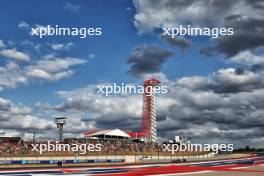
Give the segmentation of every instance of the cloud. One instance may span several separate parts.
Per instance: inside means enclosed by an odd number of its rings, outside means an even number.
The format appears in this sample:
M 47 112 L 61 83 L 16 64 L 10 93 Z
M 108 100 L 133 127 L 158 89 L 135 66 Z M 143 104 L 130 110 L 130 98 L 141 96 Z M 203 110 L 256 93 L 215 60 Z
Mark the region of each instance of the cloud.
M 28 83 L 28 79 L 27 78 L 24 74 L 20 67 L 16 63 L 12 62 L 10 62 L 5 65 L 6 66 L 0 67 L 0 90 L 3 90 L 7 88 L 14 88 L 18 86 L 19 85 L 27 84 Z
M 201 50 L 202 53 L 211 56 L 216 54 L 220 54 L 229 60 L 239 53 L 248 51 L 254 53 L 254 50 L 264 46 L 264 10 L 263 1 L 257 0 L 252 1 L 248 0 L 235 0 L 231 1 L 225 0 L 193 0 L 183 1 L 165 0 L 167 1 L 148 0 L 144 1 L 134 0 L 134 4 L 136 8 L 136 13 L 134 17 L 134 23 L 140 33 L 158 30 L 162 27 L 177 27 L 180 25 L 189 25 L 212 28 L 215 27 L 219 27 L 234 28 L 234 35 L 228 36 L 221 36 L 211 42 L 211 45 Z M 259 56 L 255 55 L 254 59 Z M 172 43 L 174 41 L 168 41 Z
M 129 7 L 126 7 L 127 12 L 128 11 L 132 11 L 133 10 Z
M 228 59 L 236 55 L 240 52 L 242 51 L 246 51 L 250 50 L 251 52 L 256 49 L 264 46 L 264 38 L 262 34 L 263 34 L 264 30 L 264 18 L 257 19 L 253 18 L 240 16 L 236 15 L 237 16 L 232 16 L 227 18 L 226 21 L 226 25 L 229 27 L 233 27 L 235 28 L 234 35 L 230 36 L 224 36 L 216 40 L 215 45 L 211 47 L 208 47 L 210 53 L 217 52 L 222 54 Z
M 95 54 L 89 54 L 88 58 L 91 59 L 95 58 Z
M 115 97 L 114 99 L 105 97 L 95 93 L 93 89 L 90 86 L 72 91 L 58 91 L 57 95 L 64 100 L 63 104 L 52 106 L 53 105 L 39 103 L 38 106 L 43 111 L 50 116 L 64 116 L 68 117 L 67 129 L 64 129 L 68 132 L 67 136 L 78 136 L 85 131 L 93 129 L 104 129 L 109 128 L 109 124 L 112 124 L 110 128 L 120 128 L 120 126 L 129 128 L 133 126 L 136 129 L 140 123 L 139 118 L 141 113 L 140 109 L 142 102 L 140 98 L 134 97 L 129 97 L 128 99 L 124 99 L 119 97 Z M 134 103 L 128 106 L 125 101 L 129 100 Z M 122 120 L 125 116 L 126 121 Z
M 11 101 L 9 100 L 4 99 L 0 97 L 0 111 L 5 111 L 10 109 L 11 105 Z
M 225 24 L 225 18 L 231 15 L 237 14 L 235 15 L 250 16 L 256 18 L 261 18 L 264 13 L 261 8 L 264 7 L 259 5 L 259 8 L 255 8 L 255 4 L 262 4 L 251 1 L 245 0 L 235 0 L 231 1 L 225 0 L 220 1 L 216 0 L 208 1 L 210 0 L 195 0 L 181 1 L 169 0 L 165 1 L 151 0 L 142 1 L 138 0 L 133 0 L 134 4 L 136 8 L 136 13 L 134 17 L 134 22 L 139 31 L 144 32 L 148 31 L 152 31 L 156 28 L 160 28 L 162 26 L 173 26 L 190 24 L 191 25 L 197 25 L 205 27 L 222 26 Z
M 224 141 L 230 143 L 235 143 L 235 147 L 250 145 L 259 146 L 263 143 L 255 143 L 253 140 L 264 134 L 264 131 L 259 128 L 262 121 L 261 112 L 263 112 L 264 104 L 260 102 L 260 96 L 264 93 L 262 73 L 259 75 L 246 70 L 243 74 L 236 74 L 236 69 L 232 68 L 219 70 L 210 77 L 186 77 L 179 79 L 175 82 L 169 82 L 169 93 L 166 97 L 170 97 L 175 102 L 168 110 L 161 113 L 157 111 L 158 116 L 167 117 L 157 123 L 161 135 L 166 136 L 172 136 L 172 134 L 185 135 L 192 137 L 194 139 L 206 142 L 215 142 Z
M 88 112 L 93 115 L 88 118 L 83 118 L 83 121 L 87 121 L 87 122 L 91 123 L 94 128 L 109 128 L 111 123 L 111 128 L 121 128 L 119 127 L 128 128 L 137 128 L 140 123 L 139 118 L 141 115 L 141 109 L 142 105 L 141 96 L 130 96 L 126 98 L 118 97 L 106 97 L 95 93 L 93 89 L 90 86 L 72 91 L 61 91 L 57 92 L 59 96 L 64 100 L 64 103 L 53 108 L 60 112 L 72 112 L 70 111 Z M 123 120 L 125 117 L 126 121 Z M 127 102 L 134 102 L 130 103 Z
M 0 39 L 0 48 L 4 48 L 5 46 L 4 41 Z
M 194 90 L 200 90 L 207 89 L 212 83 L 212 81 L 206 77 L 196 76 L 193 76 L 189 77 L 184 77 L 177 80 L 177 85 L 182 87 L 185 88 L 191 89 Z
M 255 73 L 250 71 L 237 69 L 231 68 L 227 68 L 229 69 L 221 69 L 215 73 L 213 74 L 214 86 L 213 84 L 214 91 L 224 93 L 239 92 L 252 91 L 264 87 L 263 72 L 261 72 Z
M 256 65 L 264 63 L 264 55 L 256 55 L 249 50 L 244 50 L 246 51 L 241 51 L 236 55 L 230 58 L 230 61 L 243 64 L 248 65 Z
M 31 26 L 27 23 L 23 21 L 22 21 L 18 24 L 18 28 L 24 29 L 28 30 L 30 27 Z
M 70 42 L 66 44 L 59 43 L 51 44 L 51 48 L 56 51 L 61 50 L 68 50 L 74 45 L 72 44 L 74 43 Z
M 44 25 L 37 24 L 33 24 L 31 25 L 23 21 L 18 24 L 18 28 L 19 28 L 27 32 L 28 32 L 28 34 L 32 36 L 34 33 L 34 31 L 35 29 L 38 34 L 40 31 L 40 29 L 42 29 L 46 31 L 48 30 L 48 25 L 44 26 Z M 45 35 L 47 35 L 46 33 Z
M 75 12 L 79 10 L 81 6 L 77 4 L 73 4 L 68 2 L 64 5 L 64 9 L 69 10 Z
M 189 41 L 182 37 L 179 37 L 173 38 L 167 35 L 163 36 L 165 35 L 162 35 L 162 39 L 163 39 L 172 45 L 177 46 L 184 50 L 191 46 L 191 43 Z
M 27 67 L 30 68 L 37 68 L 50 72 L 59 72 L 59 71 L 67 69 L 72 66 L 76 65 L 85 64 L 86 62 L 86 61 L 81 59 L 69 57 L 64 58 L 60 58 L 54 57 L 55 58 L 43 59 L 38 61 L 31 67 Z
M 31 42 L 33 41 L 27 40 L 25 40 L 21 42 L 21 45 L 33 48 L 35 50 L 38 52 L 40 52 L 40 48 L 42 47 L 42 44 Z
M 142 80 L 146 80 L 149 79 L 154 78 L 164 83 L 167 83 L 169 81 L 167 77 L 164 73 L 160 72 L 156 72 L 158 73 L 149 73 L 141 75 Z
M 264 81 L 263 76 L 264 72 L 260 71 L 258 72 L 254 72 L 250 70 L 246 70 L 241 68 L 227 68 L 225 69 L 221 69 L 215 72 L 210 75 L 210 78 L 206 77 L 196 76 L 188 77 L 184 77 L 177 80 L 177 85 L 186 88 L 193 90 L 198 90 L 209 91 L 209 90 L 219 94 L 222 93 L 226 94 L 242 92 L 250 92 L 264 87 Z
M 34 65 L 28 66 L 25 68 L 26 72 L 26 75 L 31 77 L 45 80 L 50 81 L 56 81 L 62 79 L 66 77 L 70 77 L 74 72 L 72 70 L 68 70 L 69 68 L 73 66 L 83 64 L 87 62 L 84 60 L 79 59 L 75 58 L 68 57 L 66 58 L 52 58 L 44 59 L 37 61 Z
M 81 65 L 86 63 L 86 61 L 81 59 L 68 57 L 66 58 L 58 58 L 52 55 L 48 55 L 50 56 L 46 56 L 40 60 L 37 61 L 25 66 L 21 67 L 17 64 L 13 62 L 9 62 L 4 66 L 0 67 L 0 90 L 2 91 L 5 89 L 11 88 L 15 88 L 22 85 L 26 85 L 30 83 L 32 83 L 36 81 L 58 81 L 65 78 L 72 76 L 75 72 L 70 68 L 77 65 Z
M 40 118 L 36 116 L 32 115 L 32 111 L 29 107 L 21 105 L 14 104 L 11 100 L 0 98 L 0 112 L 1 110 L 0 117 L 1 123 L 0 125 L 0 129 L 5 132 L 9 137 L 9 132 L 11 133 L 15 133 L 21 135 L 26 132 L 28 132 L 31 130 L 50 130 L 55 128 L 55 125 L 51 121 Z
M 128 64 L 132 65 L 131 66 L 130 70 L 128 72 L 133 75 L 136 76 L 142 76 L 143 74 L 156 73 L 160 72 L 161 70 L 162 65 L 168 58 L 170 56 L 173 54 L 170 50 L 166 49 L 162 49 L 158 47 L 150 45 L 142 45 L 137 47 L 133 50 L 133 51 L 128 60 Z
M 6 49 L 0 50 L 0 55 L 1 55 L 7 58 L 14 59 L 18 61 L 28 61 L 30 60 L 30 56 L 27 54 L 23 52 L 18 51 L 14 48 L 12 49 Z
M 28 71 L 27 75 L 31 77 L 32 77 L 44 80 L 51 81 L 57 81 L 64 78 L 69 77 L 75 73 L 71 70 L 64 71 L 52 74 L 40 69 L 34 69 L 29 71 Z
M 219 25 L 223 24 L 222 19 L 232 10 L 234 4 L 238 5 L 240 1 L 231 1 L 225 0 L 220 2 L 218 1 L 196 0 L 180 1 L 168 0 L 163 2 L 156 0 L 154 2 L 150 0 L 143 1 L 137 0 L 133 0 L 137 12 L 134 17 L 134 22 L 136 26 L 140 32 L 152 31 L 156 28 L 160 28 L 162 26 L 176 26 L 181 24 L 183 25 L 188 24 L 192 25 L 192 24 L 196 25 L 205 26 Z

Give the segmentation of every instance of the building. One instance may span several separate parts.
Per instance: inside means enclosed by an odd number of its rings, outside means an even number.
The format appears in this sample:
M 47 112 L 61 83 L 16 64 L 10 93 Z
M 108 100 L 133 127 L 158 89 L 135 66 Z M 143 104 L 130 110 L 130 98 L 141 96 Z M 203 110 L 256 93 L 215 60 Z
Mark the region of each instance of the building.
M 126 140 L 131 138 L 130 135 L 129 135 L 125 132 L 119 129 L 115 129 L 111 130 L 105 130 L 93 131 L 84 133 L 84 137 L 89 139 L 93 139 L 110 140 Z
M 186 143 L 190 142 L 190 141 L 187 136 L 175 136 L 175 141 L 174 139 L 175 143 Z

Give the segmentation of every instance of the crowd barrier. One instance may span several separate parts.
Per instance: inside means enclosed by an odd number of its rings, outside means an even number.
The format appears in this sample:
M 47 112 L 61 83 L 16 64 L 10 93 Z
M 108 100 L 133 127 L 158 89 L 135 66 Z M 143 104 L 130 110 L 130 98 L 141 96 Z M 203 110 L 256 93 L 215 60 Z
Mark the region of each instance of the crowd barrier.
M 0 165 L 10 165 L 15 164 L 13 165 L 36 164 L 56 164 L 60 163 L 67 164 L 86 163 L 116 163 L 125 162 L 125 159 L 95 159 L 91 160 L 0 160 Z

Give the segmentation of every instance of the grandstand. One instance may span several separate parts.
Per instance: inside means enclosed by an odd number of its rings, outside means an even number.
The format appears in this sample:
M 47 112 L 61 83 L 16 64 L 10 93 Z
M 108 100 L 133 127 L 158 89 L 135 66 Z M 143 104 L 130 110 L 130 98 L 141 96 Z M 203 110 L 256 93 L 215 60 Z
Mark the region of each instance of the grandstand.
M 3 142 L 19 142 L 21 139 L 21 137 L 7 137 L 4 136 L 0 137 L 0 143 Z

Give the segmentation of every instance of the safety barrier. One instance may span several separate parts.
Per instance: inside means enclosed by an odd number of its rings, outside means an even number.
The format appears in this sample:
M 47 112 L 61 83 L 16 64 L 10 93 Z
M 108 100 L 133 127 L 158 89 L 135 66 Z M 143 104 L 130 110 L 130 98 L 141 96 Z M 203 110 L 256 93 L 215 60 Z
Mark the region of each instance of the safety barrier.
M 88 163 L 116 163 L 125 162 L 125 159 L 92 159 L 94 160 L 90 159 L 92 160 L 0 160 L 0 165 L 10 165 L 15 164 L 13 165 L 36 164 L 56 164 L 61 163 L 65 164 Z

